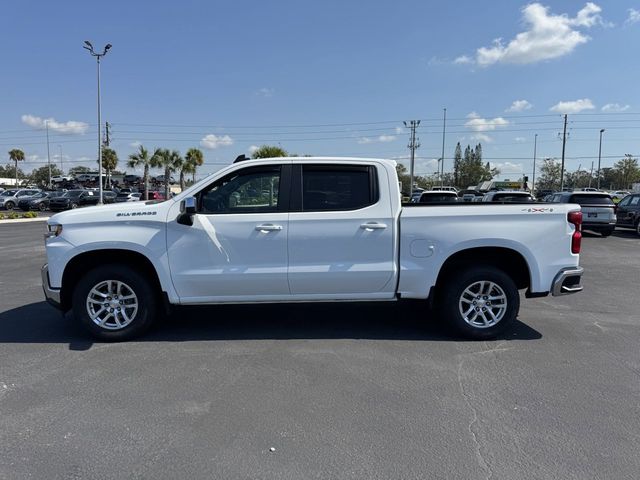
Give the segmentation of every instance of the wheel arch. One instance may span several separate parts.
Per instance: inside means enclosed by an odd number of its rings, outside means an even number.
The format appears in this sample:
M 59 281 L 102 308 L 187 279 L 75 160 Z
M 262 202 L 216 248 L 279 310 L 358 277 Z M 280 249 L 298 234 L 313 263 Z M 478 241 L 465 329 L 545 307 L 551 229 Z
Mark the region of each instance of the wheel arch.
M 148 278 L 153 288 L 161 295 L 163 291 L 158 273 L 152 262 L 143 254 L 132 250 L 120 249 L 101 249 L 83 252 L 71 258 L 67 263 L 63 271 L 61 287 L 61 306 L 64 312 L 71 308 L 73 291 L 84 273 L 97 266 L 121 263 L 134 268 Z
M 462 269 L 471 266 L 475 266 L 485 264 L 490 265 L 503 271 L 513 279 L 518 289 L 523 289 L 530 288 L 532 281 L 530 268 L 524 256 L 519 252 L 513 249 L 506 247 L 477 247 L 461 250 L 451 255 L 443 264 L 439 271 L 436 283 L 436 290 L 439 290 L 449 277 Z

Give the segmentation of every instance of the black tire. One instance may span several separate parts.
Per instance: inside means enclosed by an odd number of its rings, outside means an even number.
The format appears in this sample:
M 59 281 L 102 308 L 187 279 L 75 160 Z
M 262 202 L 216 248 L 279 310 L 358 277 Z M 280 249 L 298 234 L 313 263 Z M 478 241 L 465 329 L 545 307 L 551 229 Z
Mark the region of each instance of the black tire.
M 96 267 L 84 275 L 75 288 L 72 299 L 72 308 L 75 320 L 93 336 L 103 341 L 123 341 L 132 339 L 144 333 L 152 324 L 156 318 L 158 307 L 158 294 L 148 280 L 126 265 L 113 264 Z M 88 300 L 98 298 L 94 289 L 105 294 L 110 291 L 115 294 L 118 283 L 121 285 L 122 298 L 128 297 L 130 291 L 135 295 L 136 309 L 131 304 L 131 299 L 121 300 L 115 295 L 104 297 L 105 305 L 103 311 L 106 315 L 98 316 L 94 322 L 90 315 L 90 308 L 94 309 L 94 313 L 103 307 L 99 302 Z M 121 308 L 125 313 L 110 313 L 115 312 L 116 308 Z M 118 318 L 124 325 L 120 327 L 116 324 Z M 99 320 L 104 320 L 104 327 L 98 324 Z M 111 284 L 105 286 L 110 280 Z M 118 304 L 126 306 L 117 307 Z
M 599 233 L 601 233 L 602 237 L 607 237 L 611 236 L 614 230 L 614 228 L 612 228 L 610 229 L 603 230 Z
M 47 208 L 47 206 L 43 203 L 42 202 L 38 205 L 38 209 L 41 211 L 45 211 Z
M 10 201 L 9 201 L 5 203 L 5 209 L 8 210 L 12 210 L 16 207 L 15 206 L 14 202 Z
M 500 269 L 487 265 L 478 265 L 454 272 L 439 288 L 443 289 L 439 303 L 439 311 L 452 328 L 458 333 L 467 338 L 478 340 L 482 340 L 494 338 L 505 330 L 516 318 L 519 311 L 520 298 L 516 284 L 510 276 Z M 467 306 L 474 309 L 464 317 L 461 305 Z M 484 289 L 480 290 L 481 282 L 487 282 Z M 501 297 L 488 304 L 484 302 L 490 302 L 493 297 Z M 498 317 L 497 322 L 492 316 Z M 495 303 L 501 301 L 501 306 Z M 473 305 L 472 301 L 479 302 Z M 485 322 L 487 316 L 489 321 Z
M 71 209 L 75 209 L 78 208 L 78 204 L 76 203 L 71 203 L 70 206 Z

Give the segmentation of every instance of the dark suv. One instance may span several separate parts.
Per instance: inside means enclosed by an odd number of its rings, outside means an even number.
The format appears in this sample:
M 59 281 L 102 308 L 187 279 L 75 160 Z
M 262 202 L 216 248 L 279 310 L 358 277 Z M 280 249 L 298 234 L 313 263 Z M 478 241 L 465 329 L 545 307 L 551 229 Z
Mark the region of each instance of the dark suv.
M 610 195 L 606 193 L 598 192 L 575 191 L 573 192 L 563 192 L 555 193 L 550 201 L 554 203 L 570 203 L 579 204 L 582 208 L 583 219 L 582 224 L 583 229 L 600 233 L 604 237 L 610 236 L 614 230 L 616 225 L 616 207 Z
M 617 210 L 617 219 L 616 226 L 622 228 L 628 228 L 635 229 L 636 233 L 640 236 L 640 193 L 627 195 L 618 203 Z

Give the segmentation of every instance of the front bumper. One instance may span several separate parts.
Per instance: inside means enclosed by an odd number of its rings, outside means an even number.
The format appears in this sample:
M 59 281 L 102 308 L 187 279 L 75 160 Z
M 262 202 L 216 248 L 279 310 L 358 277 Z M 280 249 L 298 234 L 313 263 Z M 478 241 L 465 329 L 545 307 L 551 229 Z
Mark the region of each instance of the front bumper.
M 559 296 L 577 293 L 583 290 L 583 286 L 581 284 L 581 278 L 584 272 L 582 267 L 577 266 L 563 269 L 556 276 L 552 284 L 551 292 L 553 296 Z
M 56 308 L 61 309 L 61 296 L 60 289 L 55 289 L 50 286 L 48 271 L 48 264 L 44 264 L 41 270 L 42 282 L 43 289 L 45 296 L 47 302 Z

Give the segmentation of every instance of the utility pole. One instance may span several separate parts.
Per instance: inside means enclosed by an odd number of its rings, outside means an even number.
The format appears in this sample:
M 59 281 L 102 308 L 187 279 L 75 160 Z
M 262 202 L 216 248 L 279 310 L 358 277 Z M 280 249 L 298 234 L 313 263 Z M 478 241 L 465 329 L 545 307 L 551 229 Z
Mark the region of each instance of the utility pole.
M 60 163 L 61 175 L 64 175 L 63 166 L 62 148 L 62 146 L 58 144 L 59 150 Z
M 420 120 L 412 120 L 408 123 L 405 121 L 403 122 L 406 127 L 410 128 L 410 141 L 408 147 L 411 153 L 410 156 L 410 187 L 409 191 L 411 197 L 413 193 L 414 173 L 415 150 L 420 147 L 420 143 L 416 138 L 416 127 L 420 124 Z
M 591 168 L 590 172 L 588 188 L 589 187 L 590 189 L 592 180 L 594 166 L 594 162 L 592 160 L 591 164 Z
M 560 183 L 561 189 L 559 190 L 563 191 L 564 187 L 564 180 L 565 158 L 566 137 L 567 123 L 567 114 L 565 114 L 564 117 L 563 139 L 562 148 L 561 171 Z
M 534 136 L 534 147 L 533 162 L 532 183 L 532 189 L 531 187 L 532 192 L 535 192 L 535 184 L 536 164 L 537 144 L 537 138 L 538 134 L 536 133 Z
M 110 144 L 110 126 L 109 122 L 105 122 L 105 136 L 103 142 L 104 148 L 108 148 Z M 107 187 L 111 189 L 111 173 L 110 169 L 108 169 L 107 174 Z
M 48 120 L 45 120 L 46 137 L 47 141 L 47 148 L 48 170 L 48 188 L 51 189 L 52 182 L 51 179 L 51 169 L 50 152 L 49 139 Z
M 601 175 L 600 176 L 601 170 L 601 162 L 602 140 L 602 135 L 605 131 L 605 129 L 600 129 L 599 150 L 598 158 L 597 179 L 597 186 L 598 190 L 600 189 Z
M 446 121 L 446 108 L 444 108 L 443 111 L 443 130 L 442 143 L 441 164 L 441 175 L 440 173 L 441 186 L 443 186 L 444 168 L 445 146 Z

